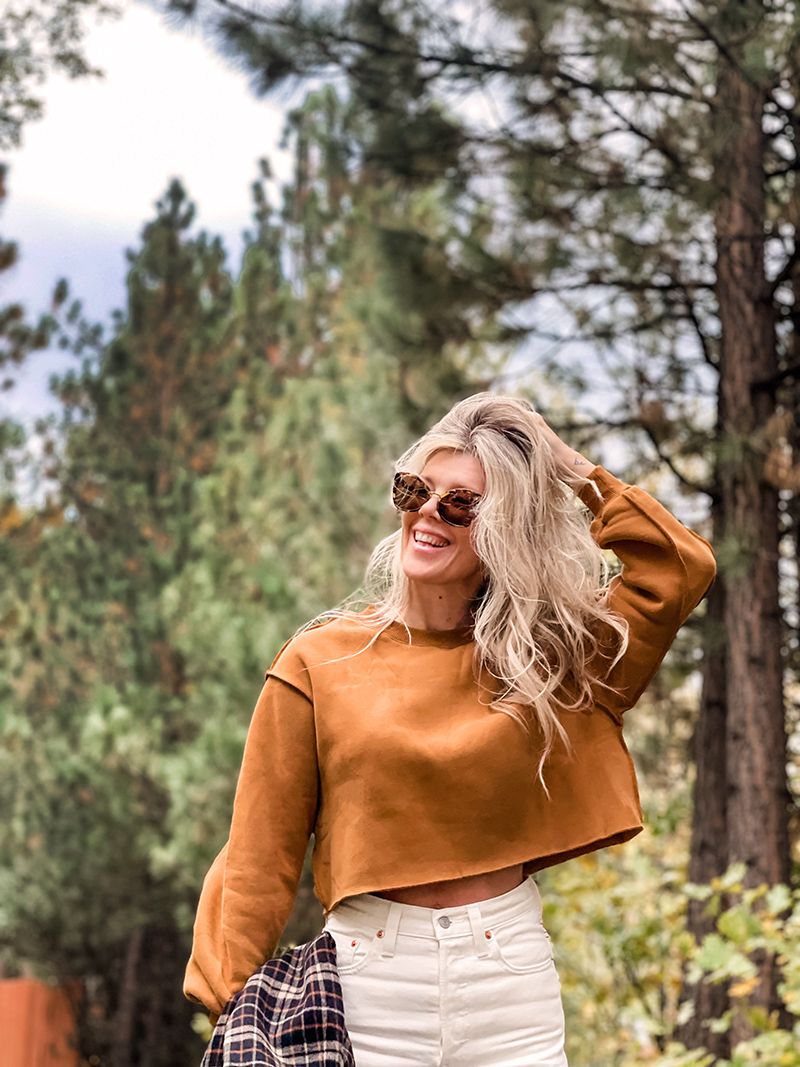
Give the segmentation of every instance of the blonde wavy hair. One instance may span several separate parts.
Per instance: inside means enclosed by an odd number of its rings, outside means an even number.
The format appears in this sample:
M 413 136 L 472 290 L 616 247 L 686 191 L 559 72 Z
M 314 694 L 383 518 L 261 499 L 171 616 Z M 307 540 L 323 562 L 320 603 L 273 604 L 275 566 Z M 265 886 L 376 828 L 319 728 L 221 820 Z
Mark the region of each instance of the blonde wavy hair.
M 564 482 L 530 404 L 524 400 L 481 393 L 460 402 L 397 460 L 396 469 L 420 474 L 431 456 L 444 449 L 474 456 L 485 471 L 486 487 L 470 529 L 472 542 L 484 568 L 485 582 L 472 610 L 477 660 L 500 684 L 501 692 L 491 700 L 491 706 L 512 716 L 528 729 L 538 723 L 543 741 L 538 777 L 557 736 L 570 748 L 560 715 L 591 705 L 598 663 L 615 662 L 627 646 L 627 625 L 607 607 L 607 567 L 602 553 L 591 537 L 586 513 Z M 387 624 L 402 619 L 409 587 L 400 562 L 401 531 L 397 531 L 378 544 L 367 567 L 366 599 L 372 606 L 370 621 Z M 575 478 L 574 487 L 590 482 Z

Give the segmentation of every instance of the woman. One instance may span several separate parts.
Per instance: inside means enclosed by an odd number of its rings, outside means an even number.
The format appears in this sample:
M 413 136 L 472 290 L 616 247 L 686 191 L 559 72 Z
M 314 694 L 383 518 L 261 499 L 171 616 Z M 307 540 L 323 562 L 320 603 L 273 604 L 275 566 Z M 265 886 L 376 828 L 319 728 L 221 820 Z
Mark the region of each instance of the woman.
M 524 401 L 481 394 L 461 402 L 400 459 L 392 493 L 403 526 L 376 550 L 369 573 L 383 588 L 366 612 L 342 612 L 290 640 L 271 666 L 251 724 L 236 796 L 230 839 L 203 885 L 185 991 L 215 1014 L 274 951 L 293 902 L 310 833 L 315 833 L 314 880 L 336 948 L 346 1021 L 358 1067 L 400 1067 L 407 1064 L 477 1067 L 564 1066 L 564 1013 L 533 871 L 634 836 L 643 828 L 634 774 L 621 731 L 621 714 L 638 700 L 682 624 L 714 579 L 712 549 L 640 489 L 626 486 L 567 446 Z M 603 548 L 618 555 L 623 572 L 604 587 Z M 566 482 L 596 516 L 590 529 Z

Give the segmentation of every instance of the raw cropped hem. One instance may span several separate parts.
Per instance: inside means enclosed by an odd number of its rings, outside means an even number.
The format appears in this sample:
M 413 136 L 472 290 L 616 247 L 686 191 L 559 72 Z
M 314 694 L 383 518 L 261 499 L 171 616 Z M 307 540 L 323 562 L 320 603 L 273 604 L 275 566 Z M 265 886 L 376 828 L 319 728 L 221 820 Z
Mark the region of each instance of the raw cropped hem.
M 524 864 L 523 869 L 524 874 L 529 875 L 572 859 L 614 845 L 623 844 L 639 834 L 643 829 L 643 825 L 638 825 L 609 836 L 601 840 L 565 851 L 552 854 Z
M 364 878 L 334 892 L 329 902 L 323 898 L 319 885 L 314 886 L 326 915 L 345 899 L 363 894 L 378 894 L 397 889 L 437 882 L 443 882 L 481 875 L 522 864 L 525 876 L 575 857 L 628 841 L 644 830 L 641 823 L 599 838 L 586 842 L 569 850 L 527 860 L 522 856 L 513 856 L 500 859 L 494 857 L 468 864 L 450 865 L 427 869 L 423 872 L 408 872 L 403 876 L 381 880 L 374 878 Z

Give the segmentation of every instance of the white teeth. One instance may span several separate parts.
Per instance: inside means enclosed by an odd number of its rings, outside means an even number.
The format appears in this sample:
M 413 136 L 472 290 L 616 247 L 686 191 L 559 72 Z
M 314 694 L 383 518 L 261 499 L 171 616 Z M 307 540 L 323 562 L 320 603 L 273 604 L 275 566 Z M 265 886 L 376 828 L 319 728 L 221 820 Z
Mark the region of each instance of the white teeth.
M 415 533 L 415 541 L 431 545 L 437 547 L 445 547 L 449 542 L 445 540 L 441 540 L 419 531 Z

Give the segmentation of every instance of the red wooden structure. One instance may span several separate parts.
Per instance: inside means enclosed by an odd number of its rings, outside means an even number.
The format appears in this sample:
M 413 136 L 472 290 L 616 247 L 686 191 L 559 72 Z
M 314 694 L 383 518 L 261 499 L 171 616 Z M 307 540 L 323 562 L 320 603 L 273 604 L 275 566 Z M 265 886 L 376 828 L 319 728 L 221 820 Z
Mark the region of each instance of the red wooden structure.
M 0 980 L 0 1067 L 78 1067 L 78 1056 L 75 1047 L 75 1018 L 65 990 L 36 980 L 20 978 Z

